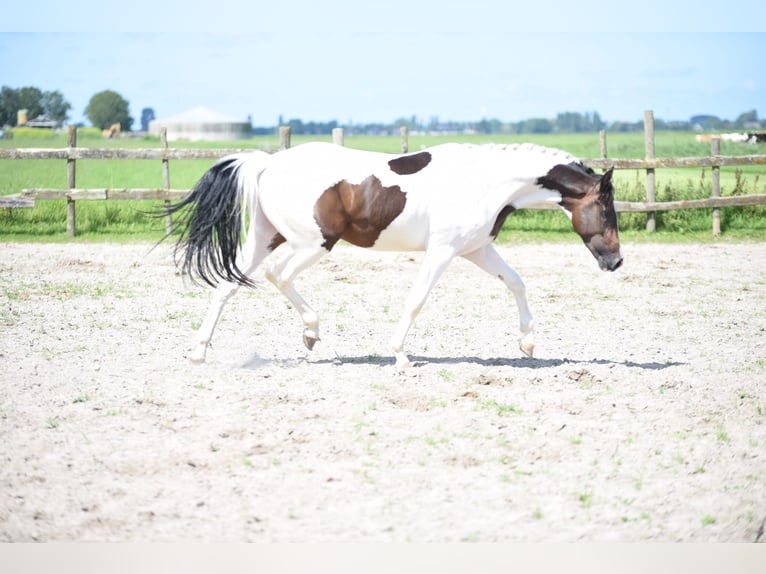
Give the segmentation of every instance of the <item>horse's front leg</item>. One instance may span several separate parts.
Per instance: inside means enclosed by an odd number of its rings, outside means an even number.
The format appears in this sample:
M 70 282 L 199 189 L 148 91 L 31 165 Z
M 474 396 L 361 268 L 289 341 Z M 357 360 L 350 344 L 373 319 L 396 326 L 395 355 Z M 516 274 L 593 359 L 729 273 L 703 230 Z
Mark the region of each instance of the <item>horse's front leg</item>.
M 429 247 L 426 252 L 418 274 L 406 301 L 404 312 L 390 340 L 390 347 L 395 356 L 397 368 L 402 369 L 411 365 L 410 361 L 403 351 L 404 340 L 414 320 L 421 310 L 432 288 L 455 255 L 455 249 L 450 246 Z
M 522 279 L 502 258 L 496 250 L 493 245 L 489 244 L 479 250 L 463 255 L 464 258 L 472 262 L 490 274 L 501 279 L 515 297 L 519 313 L 521 338 L 519 344 L 521 350 L 527 357 L 532 357 L 534 353 L 534 320 L 526 296 L 526 289 Z

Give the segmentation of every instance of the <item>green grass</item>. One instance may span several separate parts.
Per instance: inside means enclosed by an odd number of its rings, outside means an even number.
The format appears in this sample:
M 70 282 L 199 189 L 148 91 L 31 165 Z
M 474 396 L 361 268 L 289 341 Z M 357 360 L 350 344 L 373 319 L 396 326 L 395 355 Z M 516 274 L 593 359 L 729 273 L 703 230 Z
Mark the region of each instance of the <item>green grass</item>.
M 100 241 L 156 240 L 164 236 L 164 220 L 147 218 L 145 213 L 159 203 L 149 201 L 79 201 L 76 208 L 77 240 Z M 645 233 L 646 214 L 621 213 L 619 217 L 624 241 L 711 241 L 711 209 L 662 212 L 656 214 L 658 234 Z M 0 209 L 0 241 L 66 241 L 66 201 L 39 201 L 34 209 Z M 77 186 L 82 188 L 129 187 L 163 187 L 161 162 L 154 160 L 79 160 L 76 169 Z M 598 134 L 591 134 L 409 136 L 409 151 L 449 141 L 477 143 L 510 143 L 527 141 L 564 149 L 581 158 L 595 158 L 601 154 Z M 550 241 L 579 241 L 563 213 L 522 209 L 509 217 L 499 237 L 499 242 Z M 66 188 L 66 162 L 61 160 L 0 160 L 0 195 L 14 194 L 25 188 Z M 684 169 L 657 169 L 656 174 L 656 195 L 658 201 L 705 198 L 711 195 L 711 168 Z M 721 209 L 721 223 L 725 238 L 737 240 L 766 240 L 766 205 Z M 721 169 L 722 195 L 766 193 L 766 165 Z M 696 142 L 690 132 L 657 132 L 654 153 L 659 157 L 705 156 L 710 154 L 710 144 Z M 150 137 L 104 140 L 95 129 L 78 131 L 78 146 L 97 148 L 159 148 L 159 139 Z M 170 162 L 170 183 L 172 188 L 190 188 L 212 164 L 214 160 L 179 160 Z M 34 130 L 17 130 L 12 140 L 0 140 L 0 147 L 66 147 L 66 135 Z M 616 199 L 624 201 L 645 201 L 645 173 L 639 170 L 620 170 L 615 175 Z M 643 134 L 607 134 L 608 156 L 618 158 L 640 158 L 644 156 Z M 204 148 L 278 149 L 278 135 L 233 142 L 173 142 L 171 147 Z M 398 136 L 346 136 L 346 147 L 389 152 L 400 152 L 401 142 Z M 762 149 L 751 145 L 721 142 L 721 154 L 728 155 L 763 153 Z M 292 145 L 310 141 L 331 141 L 331 136 L 293 136 Z

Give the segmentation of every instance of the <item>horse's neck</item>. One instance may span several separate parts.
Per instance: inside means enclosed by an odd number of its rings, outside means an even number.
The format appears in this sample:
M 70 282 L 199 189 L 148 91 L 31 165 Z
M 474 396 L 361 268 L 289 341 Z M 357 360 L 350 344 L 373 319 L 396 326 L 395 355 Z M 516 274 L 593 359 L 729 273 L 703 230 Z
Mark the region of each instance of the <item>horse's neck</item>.
M 562 198 L 561 194 L 557 191 L 544 188 L 538 184 L 535 179 L 528 182 L 519 189 L 513 192 L 507 202 L 517 209 L 522 209 L 531 207 L 542 204 L 559 204 Z
M 557 204 L 562 200 L 561 192 L 538 185 L 538 179 L 548 173 L 555 165 L 569 163 L 576 158 L 565 152 L 551 148 L 546 148 L 532 144 L 515 144 L 504 146 L 486 146 L 485 153 L 490 153 L 487 172 L 490 178 L 494 178 L 498 186 L 496 199 L 506 205 L 511 204 L 516 210 L 543 204 Z

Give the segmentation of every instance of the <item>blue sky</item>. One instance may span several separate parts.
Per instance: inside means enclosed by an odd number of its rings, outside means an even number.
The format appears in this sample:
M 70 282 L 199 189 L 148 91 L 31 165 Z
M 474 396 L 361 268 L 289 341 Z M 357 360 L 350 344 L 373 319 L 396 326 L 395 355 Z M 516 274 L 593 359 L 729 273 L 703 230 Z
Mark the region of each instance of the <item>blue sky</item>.
M 586 0 L 560 10 L 546 5 L 515 10 L 513 1 L 480 0 L 439 9 L 444 3 L 393 0 L 377 3 L 343 0 L 276 2 L 217 1 L 212 7 L 179 11 L 161 2 L 135 0 L 127 13 L 120 3 L 86 2 L 74 17 L 65 2 L 35 2 L 35 17 L 27 20 L 20 2 L 3 9 L 4 21 L 0 26 L 0 84 L 16 88 L 29 85 L 60 91 L 73 107 L 69 120 L 82 122 L 89 97 L 105 88 L 117 91 L 129 101 L 136 126 L 143 107 L 151 107 L 162 118 L 202 105 L 243 120 L 250 116 L 255 125 L 275 125 L 278 118 L 362 123 L 392 121 L 400 117 L 466 121 L 488 118 L 516 121 L 532 117 L 553 117 L 561 111 L 598 111 L 606 121 L 638 121 L 646 109 L 653 109 L 656 117 L 669 120 L 705 113 L 731 119 L 753 108 L 766 118 L 766 34 L 755 26 L 766 27 L 766 2 L 731 2 L 712 13 L 698 2 L 666 3 L 643 0 L 639 14 L 661 13 L 663 18 L 630 17 Z

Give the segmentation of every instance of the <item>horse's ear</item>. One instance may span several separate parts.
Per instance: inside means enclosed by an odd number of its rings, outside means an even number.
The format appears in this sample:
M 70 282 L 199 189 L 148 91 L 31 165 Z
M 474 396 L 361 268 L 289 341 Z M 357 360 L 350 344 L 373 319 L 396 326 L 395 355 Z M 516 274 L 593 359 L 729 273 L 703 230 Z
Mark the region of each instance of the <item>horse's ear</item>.
M 602 194 L 607 192 L 608 189 L 611 182 L 614 169 L 615 168 L 611 167 L 601 176 L 600 185 L 600 191 Z

